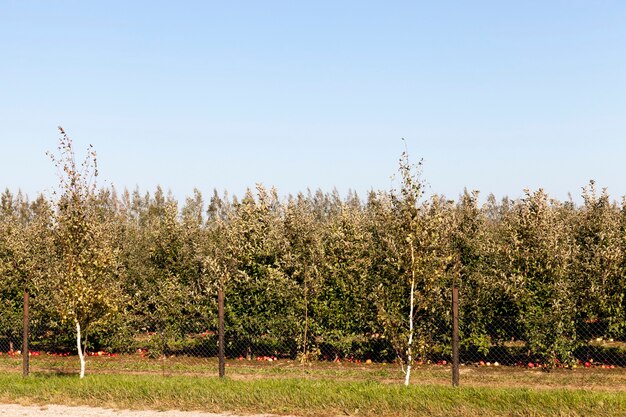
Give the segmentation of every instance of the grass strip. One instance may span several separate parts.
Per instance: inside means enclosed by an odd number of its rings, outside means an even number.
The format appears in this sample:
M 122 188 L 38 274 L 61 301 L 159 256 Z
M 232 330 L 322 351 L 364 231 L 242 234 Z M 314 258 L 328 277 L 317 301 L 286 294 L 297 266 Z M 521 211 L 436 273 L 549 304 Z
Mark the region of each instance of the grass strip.
M 354 415 L 359 416 L 445 416 L 454 415 L 487 417 L 494 416 L 626 416 L 626 394 L 615 392 L 593 392 L 578 390 L 507 388 L 458 388 L 414 385 L 409 387 L 371 382 L 353 382 L 326 380 L 282 379 L 263 379 L 244 381 L 199 377 L 162 377 L 147 375 L 88 375 L 83 381 L 72 375 L 36 374 L 26 379 L 14 374 L 0 374 L 0 402 L 27 404 L 54 404 L 99 406 L 120 409 L 175 409 L 217 412 L 290 414 L 304 416 Z

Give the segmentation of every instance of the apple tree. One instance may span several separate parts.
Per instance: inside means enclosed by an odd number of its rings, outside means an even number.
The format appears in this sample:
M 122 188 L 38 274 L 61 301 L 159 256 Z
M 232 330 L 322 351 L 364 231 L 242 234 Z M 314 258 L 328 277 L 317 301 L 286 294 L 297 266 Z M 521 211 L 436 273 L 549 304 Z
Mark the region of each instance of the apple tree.
M 284 222 L 284 233 L 288 243 L 282 261 L 283 268 L 291 278 L 292 281 L 297 282 L 300 288 L 301 296 L 300 301 L 296 307 L 302 313 L 301 328 L 301 333 L 298 337 L 301 359 L 304 363 L 319 352 L 313 342 L 317 328 L 315 314 L 315 301 L 321 286 L 321 266 L 323 262 L 323 255 L 324 251 L 322 239 L 323 234 L 319 227 L 321 221 L 316 221 L 311 203 L 313 203 L 302 194 L 294 198 L 290 198 L 287 204 Z
M 587 337 L 603 336 L 616 337 L 625 329 L 624 314 L 626 287 L 624 276 L 626 259 L 624 243 L 624 232 L 620 210 L 615 203 L 610 202 L 606 189 L 598 194 L 595 184 L 592 180 L 583 191 L 584 204 L 577 212 L 574 230 L 576 244 L 575 271 L 573 277 L 578 308 L 580 330 L 586 333 Z
M 449 270 L 453 257 L 450 239 L 453 228 L 452 206 L 445 198 L 436 196 L 429 200 L 422 202 L 425 184 L 421 178 L 421 163 L 412 165 L 405 151 L 400 160 L 401 189 L 392 191 L 388 196 L 382 195 L 372 200 L 373 240 L 378 258 L 372 262 L 378 282 L 376 290 L 379 316 L 390 342 L 397 348 L 398 356 L 406 364 L 405 385 L 409 384 L 412 364 L 416 356 L 424 359 L 427 354 L 432 352 L 436 342 L 435 338 L 449 315 L 450 276 Z
M 116 249 L 112 246 L 110 233 L 105 222 L 100 221 L 95 208 L 97 167 L 96 153 L 90 147 L 88 154 L 82 164 L 77 164 L 71 140 L 63 129 L 59 127 L 61 137 L 59 141 L 58 156 L 48 153 L 59 171 L 60 187 L 53 209 L 52 226 L 54 250 L 54 262 L 48 283 L 48 292 L 63 321 L 73 322 L 76 329 L 76 345 L 80 361 L 80 378 L 84 378 L 88 328 L 94 323 L 105 318 L 108 314 L 115 310 L 120 299 L 116 277 Z
M 42 280 L 46 275 L 46 269 L 50 246 L 50 208 L 45 199 L 41 196 L 31 204 L 19 192 L 15 199 L 7 189 L 1 197 L 0 220 L 0 296 L 2 300 L 0 307 L 0 326 L 9 338 L 9 349 L 14 351 L 14 343 L 18 334 L 22 332 L 24 344 L 22 350 L 28 352 L 29 332 L 29 306 L 31 298 L 37 295 L 37 289 Z M 24 355 L 24 376 L 29 375 L 28 356 Z M 44 308 L 38 308 L 39 313 Z
M 504 235 L 501 271 L 503 281 L 506 282 L 506 290 L 516 306 L 530 354 L 553 367 L 559 362 L 569 363 L 574 360 L 573 353 L 578 343 L 576 331 L 576 299 L 572 276 L 572 255 L 574 248 L 569 219 L 572 215 L 571 207 L 550 199 L 542 189 L 533 193 L 526 191 L 526 196 L 515 204 L 503 230 Z

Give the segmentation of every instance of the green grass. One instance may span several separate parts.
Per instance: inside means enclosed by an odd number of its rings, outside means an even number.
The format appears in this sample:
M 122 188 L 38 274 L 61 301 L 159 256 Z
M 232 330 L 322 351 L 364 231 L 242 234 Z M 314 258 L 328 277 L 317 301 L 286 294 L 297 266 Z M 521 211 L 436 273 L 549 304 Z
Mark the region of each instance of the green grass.
M 557 369 L 550 372 L 519 367 L 481 367 L 468 365 L 461 367 L 461 384 L 465 387 L 484 388 L 495 387 L 544 389 L 557 389 L 607 391 L 626 391 L 626 369 L 577 368 L 573 370 Z M 281 360 L 274 362 L 267 362 L 228 360 L 226 364 L 226 374 L 231 380 L 248 381 L 260 379 L 289 379 L 328 380 L 350 382 L 376 382 L 399 386 L 405 378 L 398 365 L 376 363 L 370 364 L 315 362 L 304 365 L 292 360 Z M 163 359 L 142 358 L 138 355 L 123 355 L 116 357 L 88 357 L 87 362 L 87 374 L 121 374 L 169 376 L 193 376 L 212 377 L 217 376 L 218 365 L 216 358 L 170 357 Z M 31 358 L 31 368 L 33 372 L 67 374 L 77 374 L 79 365 L 77 357 L 56 357 L 44 355 Z M 413 368 L 411 381 L 415 384 L 449 386 L 451 381 L 451 370 L 450 366 L 421 365 Z M 21 358 L 2 355 L 0 359 L 0 372 L 21 373 Z
M 222 411 L 241 413 L 270 413 L 309 416 L 355 415 L 362 416 L 443 416 L 453 415 L 470 416 L 618 416 L 626 414 L 626 395 L 616 392 L 593 392 L 580 390 L 508 388 L 456 388 L 428 385 L 413 385 L 407 388 L 401 385 L 370 382 L 269 378 L 244 381 L 203 377 L 178 376 L 165 378 L 154 375 L 89 375 L 81 381 L 74 375 L 36 374 L 24 379 L 16 373 L 0 374 L 0 402 L 31 404 L 57 404 L 84 405 L 138 409 L 144 408 Z
M 227 360 L 227 373 L 240 378 L 273 377 L 309 377 L 370 380 L 381 380 L 390 379 L 401 381 L 403 377 L 399 367 L 393 364 L 373 364 L 369 365 L 349 363 L 316 362 L 303 365 L 297 361 L 284 359 L 275 362 Z M 217 358 L 178 357 L 158 358 L 143 358 L 137 355 L 123 355 L 115 357 L 87 357 L 87 372 L 126 373 L 182 374 L 202 376 L 211 376 L 216 375 L 218 367 Z M 69 373 L 76 372 L 78 365 L 78 356 L 62 357 L 55 357 L 45 355 L 30 358 L 31 369 L 35 371 L 51 371 L 61 373 Z M 0 357 L 0 371 L 21 371 L 21 356 L 12 357 L 5 355 Z

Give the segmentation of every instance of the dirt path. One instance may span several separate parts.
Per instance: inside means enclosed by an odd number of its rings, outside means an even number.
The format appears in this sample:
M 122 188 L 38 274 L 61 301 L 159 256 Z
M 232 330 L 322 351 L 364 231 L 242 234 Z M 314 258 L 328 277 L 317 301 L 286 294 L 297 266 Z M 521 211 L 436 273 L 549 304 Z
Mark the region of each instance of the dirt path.
M 237 417 L 236 415 L 227 413 L 221 414 L 198 412 L 173 411 L 135 410 L 116 410 L 92 407 L 78 406 L 47 405 L 41 406 L 25 406 L 13 404 L 0 404 L 0 417 Z M 271 417 L 268 415 L 255 415 L 250 417 Z

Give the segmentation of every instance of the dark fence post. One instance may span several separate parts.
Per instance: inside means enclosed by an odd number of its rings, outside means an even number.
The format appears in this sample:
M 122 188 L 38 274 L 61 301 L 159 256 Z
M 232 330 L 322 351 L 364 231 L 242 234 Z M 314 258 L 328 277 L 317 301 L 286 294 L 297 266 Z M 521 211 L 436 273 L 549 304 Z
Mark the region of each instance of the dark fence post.
M 23 298 L 23 342 L 22 351 L 23 373 L 23 377 L 29 376 L 29 292 L 25 288 Z
M 455 388 L 459 386 L 460 375 L 459 344 L 459 293 L 456 284 L 453 284 L 452 295 L 452 317 L 453 321 L 452 326 L 452 384 Z
M 164 323 L 162 321 L 161 326 L 160 332 L 161 342 L 161 356 L 162 376 L 164 377 L 166 376 L 166 372 L 167 350 L 167 344 L 165 327 L 166 327 Z
M 219 377 L 224 379 L 225 373 L 225 362 L 224 339 L 225 341 L 224 332 L 224 293 L 223 286 L 220 285 L 218 292 L 218 347 L 219 369 Z

